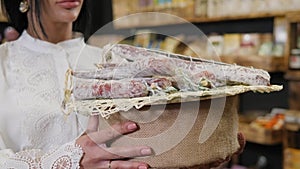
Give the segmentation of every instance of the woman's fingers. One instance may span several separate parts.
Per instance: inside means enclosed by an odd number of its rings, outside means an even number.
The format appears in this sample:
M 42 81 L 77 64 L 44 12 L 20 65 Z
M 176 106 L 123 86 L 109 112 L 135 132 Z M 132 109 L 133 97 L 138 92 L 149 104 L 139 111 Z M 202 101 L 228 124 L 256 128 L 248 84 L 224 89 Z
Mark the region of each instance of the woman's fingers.
M 97 132 L 89 133 L 87 136 L 93 141 L 95 145 L 98 145 L 99 149 L 97 148 L 93 148 L 92 150 L 95 158 L 106 160 L 113 159 L 132 158 L 130 157 L 147 156 L 152 155 L 152 152 L 153 153 L 151 148 L 147 146 L 143 146 L 121 147 L 107 147 L 99 146 L 123 134 L 129 133 L 134 131 L 138 129 L 138 126 L 133 122 L 126 122 L 124 123 L 119 123 L 112 126 L 108 128 L 101 130 Z
M 149 167 L 146 163 L 138 162 L 122 161 L 111 161 L 109 165 L 110 168 L 113 169 L 148 169 Z
M 132 132 L 137 130 L 138 128 L 139 127 L 135 124 L 137 123 L 130 122 L 127 122 L 123 123 L 119 123 L 112 125 L 112 126 L 105 129 L 101 130 L 97 132 L 88 133 L 88 135 L 92 141 L 93 140 L 96 144 L 101 144 L 106 143 L 106 142 L 111 140 L 124 134 Z
M 101 158 L 106 160 L 113 159 L 119 159 L 130 158 L 135 157 L 148 156 L 153 154 L 153 152 L 151 148 L 146 146 L 138 146 L 134 147 L 115 147 L 103 148 L 99 154 L 101 154 Z
M 152 155 L 152 149 L 147 146 L 119 147 L 106 147 L 106 142 L 116 138 L 124 134 L 130 133 L 136 131 L 138 128 L 137 124 L 133 122 L 128 122 L 118 123 L 111 126 L 105 129 L 98 131 L 99 120 L 99 116 L 92 116 L 89 120 L 89 122 L 86 134 L 83 135 L 76 140 L 76 144 L 80 145 L 83 149 L 84 155 L 81 161 L 81 165 L 84 168 L 95 168 L 128 169 L 145 169 L 149 167 L 146 163 L 141 162 L 123 161 L 120 159 L 124 159 L 141 156 L 147 156 Z
M 141 162 L 131 161 L 125 161 L 115 160 L 111 161 L 107 160 L 105 161 L 101 161 L 99 162 L 95 165 L 91 166 L 87 165 L 86 167 L 95 169 L 93 168 L 110 169 L 148 169 L 149 167 L 149 165 L 145 163 Z

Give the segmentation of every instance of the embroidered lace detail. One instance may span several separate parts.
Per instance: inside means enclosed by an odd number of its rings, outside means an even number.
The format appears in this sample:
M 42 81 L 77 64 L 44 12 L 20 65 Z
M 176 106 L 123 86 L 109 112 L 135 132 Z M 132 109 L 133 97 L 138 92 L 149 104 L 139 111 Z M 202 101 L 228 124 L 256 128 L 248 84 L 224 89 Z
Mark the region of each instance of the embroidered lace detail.
M 66 156 L 62 156 L 59 160 L 58 158 L 57 161 L 56 160 L 52 167 L 54 169 L 67 169 L 71 168 L 72 165 L 70 157 Z
M 60 108 L 63 97 L 63 87 L 61 84 L 60 77 L 64 78 L 64 74 L 68 68 L 67 51 L 56 49 L 58 51 L 53 53 L 35 52 L 28 48 L 14 44 L 14 46 L 11 46 L 14 52 L 9 53 L 9 58 L 7 62 L 9 69 L 7 77 L 10 85 L 14 92 L 17 107 L 19 110 L 16 115 L 22 119 L 17 126 L 19 126 L 21 131 L 21 136 L 23 143 L 20 148 L 21 150 L 34 148 L 46 151 L 54 148 L 58 145 L 62 145 L 76 138 L 78 134 L 77 130 L 76 121 L 74 118 L 65 118 Z
M 44 169 L 79 169 L 80 167 L 79 163 L 81 158 L 83 154 L 82 148 L 80 146 L 76 145 L 73 143 L 69 143 L 57 149 L 53 150 L 48 153 L 44 154 L 41 150 L 35 149 L 28 150 L 19 152 L 3 162 L 2 162 L 0 158 L 0 167 L 4 169 Z

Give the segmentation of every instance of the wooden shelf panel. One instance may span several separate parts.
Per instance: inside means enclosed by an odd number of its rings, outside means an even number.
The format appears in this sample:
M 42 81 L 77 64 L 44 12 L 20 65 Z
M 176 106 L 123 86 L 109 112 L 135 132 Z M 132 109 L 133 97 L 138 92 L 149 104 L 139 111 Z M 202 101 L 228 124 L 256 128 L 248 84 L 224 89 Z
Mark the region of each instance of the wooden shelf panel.
M 3 15 L 1 4 L 0 2 L 0 22 L 7 22 L 7 18 Z
M 227 63 L 240 65 L 243 66 L 252 67 L 265 70 L 269 72 L 282 72 L 286 71 L 287 67 L 283 64 L 282 64 L 284 61 L 284 57 L 276 57 L 268 56 L 270 57 L 264 56 L 222 56 L 221 59 L 222 61 Z
M 281 16 L 285 16 L 286 13 L 284 12 L 267 12 L 263 13 L 259 13 L 249 14 L 239 15 L 231 16 L 213 17 L 200 17 L 186 18 L 188 21 L 193 22 L 217 22 L 231 20 L 238 20 L 251 19 L 264 18 L 277 17 Z
M 291 12 L 286 15 L 288 20 L 290 20 L 288 21 L 292 23 L 295 22 L 300 22 L 300 11 L 296 12 Z
M 0 22 L 7 22 L 7 19 L 3 16 L 0 15 Z
M 115 29 L 128 29 L 132 28 L 151 27 L 167 25 L 178 24 L 187 23 L 187 21 L 180 19 L 176 17 L 168 17 L 168 14 L 164 14 L 162 15 L 159 13 L 155 13 L 149 12 L 151 13 L 143 13 L 130 15 L 129 17 L 123 17 L 114 21 L 114 25 Z
M 213 17 L 180 17 L 185 20 L 186 20 L 186 22 L 196 23 L 211 22 L 218 22 L 232 20 L 242 20 L 253 19 L 266 18 L 279 17 L 283 17 L 287 15 L 294 16 L 300 16 L 300 12 L 263 12 L 265 13 L 260 13 L 248 14 L 231 16 Z M 178 24 L 185 23 L 179 19 L 166 20 L 165 18 L 157 17 L 147 18 L 147 12 L 152 12 L 150 11 L 144 11 L 146 12 L 144 17 L 138 18 L 139 17 L 134 17 L 130 18 L 127 22 L 121 22 L 116 24 L 116 29 L 120 29 L 146 27 L 151 27 L 167 25 L 174 24 Z
M 288 70 L 286 73 L 285 77 L 287 80 L 300 81 L 300 70 Z

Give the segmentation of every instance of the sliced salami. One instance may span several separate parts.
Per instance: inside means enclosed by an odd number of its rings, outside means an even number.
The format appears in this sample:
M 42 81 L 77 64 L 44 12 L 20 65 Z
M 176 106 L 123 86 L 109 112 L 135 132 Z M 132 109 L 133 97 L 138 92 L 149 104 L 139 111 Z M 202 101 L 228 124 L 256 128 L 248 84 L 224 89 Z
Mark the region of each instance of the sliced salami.
M 119 98 L 126 98 L 141 97 L 155 94 L 160 91 L 168 90 L 172 85 L 172 80 L 165 78 L 136 78 L 130 79 L 112 80 L 108 80 L 90 79 L 74 78 L 74 87 L 73 94 L 75 98 L 80 100 L 85 99 L 106 98 L 104 99 Z

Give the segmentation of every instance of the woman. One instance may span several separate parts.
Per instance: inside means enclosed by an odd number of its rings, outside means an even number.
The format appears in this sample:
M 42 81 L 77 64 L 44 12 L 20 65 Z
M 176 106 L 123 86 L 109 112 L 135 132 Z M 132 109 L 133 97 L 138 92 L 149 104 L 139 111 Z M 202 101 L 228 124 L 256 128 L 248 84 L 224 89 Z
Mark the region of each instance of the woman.
M 99 57 L 100 49 L 87 46 L 81 37 L 73 39 L 73 29 L 77 30 L 84 25 L 88 25 L 87 0 L 2 0 L 2 7 L 4 7 L 9 19 L 15 28 L 23 34 L 15 41 L 8 42 L 0 46 L 0 159 L 0 168 L 82 168 L 86 169 L 105 168 L 136 168 L 143 169 L 148 167 L 146 163 L 127 161 L 121 159 L 139 156 L 147 156 L 152 154 L 151 148 L 146 146 L 132 147 L 106 147 L 106 142 L 120 135 L 136 131 L 138 127 L 134 122 L 113 125 L 113 129 L 109 128 L 98 132 L 98 117 L 85 118 L 73 112 L 67 119 L 62 112 L 61 106 L 64 96 L 64 84 L 65 72 L 69 69 L 83 68 L 92 66 L 96 62 L 110 62 Z

